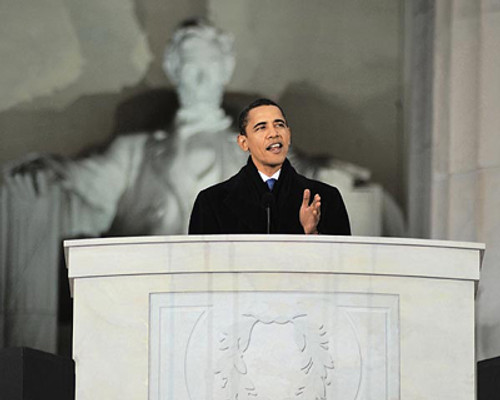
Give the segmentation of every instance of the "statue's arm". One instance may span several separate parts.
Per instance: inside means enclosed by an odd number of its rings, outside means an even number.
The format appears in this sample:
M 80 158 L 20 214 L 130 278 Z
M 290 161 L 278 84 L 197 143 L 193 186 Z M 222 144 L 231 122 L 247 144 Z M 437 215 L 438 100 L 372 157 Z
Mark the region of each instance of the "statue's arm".
M 62 180 L 66 191 L 71 194 L 72 202 L 72 214 L 77 216 L 75 223 L 77 229 L 83 229 L 84 233 L 95 234 L 108 230 L 116 213 L 119 201 L 123 193 L 135 181 L 144 157 L 144 144 L 147 137 L 145 133 L 120 137 L 113 142 L 106 151 L 69 163 L 66 169 L 66 179 Z
M 115 205 L 127 187 L 135 181 L 144 155 L 144 144 L 147 137 L 145 133 L 120 137 L 113 141 L 106 151 L 72 162 L 67 164 L 64 182 L 65 188 L 75 193 L 92 206 L 99 208 Z
M 68 231 L 74 233 L 98 234 L 109 228 L 116 211 L 117 204 L 121 196 L 131 182 L 135 180 L 143 157 L 146 134 L 138 134 L 118 138 L 103 152 L 77 160 L 44 154 L 31 154 L 5 167 L 3 172 L 5 185 L 18 199 L 32 204 L 51 201 L 47 198 L 53 195 L 52 188 L 56 188 L 61 192 L 65 193 L 62 200 L 62 204 L 68 215 Z

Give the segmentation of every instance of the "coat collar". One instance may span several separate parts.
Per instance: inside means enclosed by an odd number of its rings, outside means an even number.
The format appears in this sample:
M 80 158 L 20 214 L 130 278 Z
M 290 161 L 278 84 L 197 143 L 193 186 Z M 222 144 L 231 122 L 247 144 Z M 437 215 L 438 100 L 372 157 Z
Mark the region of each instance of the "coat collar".
M 257 169 L 249 156 L 247 163 L 234 178 L 234 184 L 230 186 L 228 193 L 224 201 L 225 205 L 234 213 L 240 221 L 250 232 L 261 233 L 265 231 L 266 212 L 262 202 L 263 196 L 268 190 L 267 185 L 262 181 Z M 280 176 L 274 187 L 273 192 L 276 197 L 276 204 L 273 211 L 273 216 L 281 209 L 283 209 L 287 200 L 287 194 L 292 186 L 292 182 L 295 171 L 287 159 L 285 159 Z

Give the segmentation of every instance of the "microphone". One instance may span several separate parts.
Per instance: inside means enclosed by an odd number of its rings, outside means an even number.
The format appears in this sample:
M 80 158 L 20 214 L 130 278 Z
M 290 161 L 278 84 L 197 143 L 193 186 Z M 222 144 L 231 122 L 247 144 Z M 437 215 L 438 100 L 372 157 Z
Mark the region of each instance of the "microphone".
M 270 234 L 271 222 L 271 208 L 275 201 L 275 198 L 272 192 L 265 192 L 262 197 L 261 202 L 262 206 L 266 209 L 267 219 L 267 234 Z

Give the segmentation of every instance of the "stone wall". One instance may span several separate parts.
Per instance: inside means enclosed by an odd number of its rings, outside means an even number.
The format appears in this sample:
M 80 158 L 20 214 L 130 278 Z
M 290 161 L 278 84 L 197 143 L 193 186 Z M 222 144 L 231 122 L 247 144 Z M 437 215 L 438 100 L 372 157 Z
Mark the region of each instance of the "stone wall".
M 500 224 L 500 115 L 497 110 L 500 99 L 500 48 L 497 41 L 500 36 L 500 2 L 489 0 L 474 2 L 463 0 L 429 1 L 425 0 L 409 0 L 406 5 L 415 12 L 409 15 L 414 27 L 430 27 L 432 40 L 428 40 L 427 31 L 415 29 L 408 31 L 415 46 L 427 40 L 429 51 L 415 52 L 409 55 L 411 71 L 418 72 L 408 77 L 408 103 L 411 107 L 408 127 L 409 213 L 410 230 L 413 236 L 462 241 L 477 241 L 487 243 L 477 301 L 477 355 L 479 359 L 495 357 L 500 354 Z M 432 78 L 431 84 L 423 85 L 428 77 Z M 428 87 L 427 91 L 422 92 L 422 87 Z M 424 171 L 418 176 L 415 171 Z

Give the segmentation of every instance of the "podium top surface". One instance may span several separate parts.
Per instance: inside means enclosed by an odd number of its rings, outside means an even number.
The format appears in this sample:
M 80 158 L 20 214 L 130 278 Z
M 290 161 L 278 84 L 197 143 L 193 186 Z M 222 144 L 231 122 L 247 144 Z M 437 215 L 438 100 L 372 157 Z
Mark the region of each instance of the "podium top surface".
M 485 251 L 485 243 L 440 240 L 436 240 L 405 238 L 356 236 L 309 235 L 267 235 L 263 234 L 253 235 L 248 234 L 246 235 L 182 235 L 160 236 L 113 237 L 107 238 L 64 240 L 64 249 L 76 247 L 87 247 L 113 245 L 144 244 L 174 243 L 227 242 L 280 242 L 287 243 L 300 242 L 304 243 L 313 242 L 373 244 L 376 245 L 394 245 L 428 247 L 457 248 Z
M 164 274 L 249 273 L 317 273 L 400 276 L 468 280 L 478 281 L 481 262 L 485 247 L 480 243 L 441 241 L 399 238 L 342 236 L 269 235 L 222 235 L 186 236 L 153 236 L 68 240 L 64 242 L 66 260 L 70 279 L 110 276 Z

